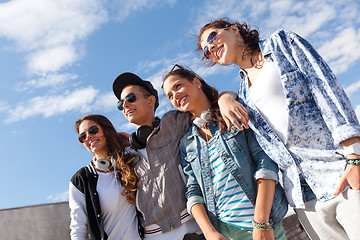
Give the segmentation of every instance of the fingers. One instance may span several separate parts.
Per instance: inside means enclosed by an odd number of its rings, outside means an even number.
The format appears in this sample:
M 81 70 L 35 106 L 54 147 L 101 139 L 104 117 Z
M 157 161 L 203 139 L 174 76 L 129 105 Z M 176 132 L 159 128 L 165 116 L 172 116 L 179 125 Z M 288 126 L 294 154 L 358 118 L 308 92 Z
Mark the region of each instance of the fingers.
M 228 132 L 231 128 L 231 124 L 232 125 L 231 121 L 223 115 L 222 114 L 222 118 L 224 119 Z
M 247 111 L 243 106 L 239 104 L 239 106 L 233 109 L 232 113 L 230 116 L 230 120 L 238 129 L 242 130 L 244 128 L 240 125 L 239 121 L 241 122 L 243 126 L 247 129 L 249 128 L 248 124 L 249 118 L 248 112 Z M 239 126 L 241 127 L 238 127 Z
M 243 124 L 246 127 L 244 128 L 249 128 L 248 123 L 249 119 L 249 115 L 247 110 L 244 106 L 240 104 L 240 111 L 242 118 L 239 118 L 239 119 Z
M 337 196 L 338 195 L 339 195 L 347 184 L 347 182 L 345 178 L 341 177 L 340 180 L 338 187 L 337 187 L 333 193 L 333 195 Z

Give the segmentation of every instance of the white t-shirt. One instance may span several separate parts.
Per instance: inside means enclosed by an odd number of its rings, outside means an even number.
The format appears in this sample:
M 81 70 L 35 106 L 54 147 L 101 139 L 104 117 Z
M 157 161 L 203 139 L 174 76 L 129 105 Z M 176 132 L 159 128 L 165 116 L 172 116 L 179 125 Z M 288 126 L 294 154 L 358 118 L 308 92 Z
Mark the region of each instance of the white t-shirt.
M 140 240 L 138 232 L 138 221 L 137 219 L 135 205 L 128 203 L 125 196 L 121 195 L 121 192 L 124 188 L 114 174 L 109 172 L 105 173 L 98 171 L 98 179 L 96 189 L 99 195 L 99 198 L 102 218 L 104 223 L 104 229 L 108 236 L 108 240 Z M 88 239 L 87 219 L 85 201 L 85 197 L 70 181 L 69 190 L 69 203 L 72 210 L 71 231 L 71 239 L 82 240 Z
M 269 61 L 265 61 L 263 66 L 257 79 L 252 85 L 249 89 L 250 93 L 250 97 L 252 101 L 261 114 L 266 120 L 281 140 L 285 143 L 287 136 L 287 125 L 288 127 L 287 107 L 284 93 L 280 78 L 280 70 L 278 66 L 274 63 Z

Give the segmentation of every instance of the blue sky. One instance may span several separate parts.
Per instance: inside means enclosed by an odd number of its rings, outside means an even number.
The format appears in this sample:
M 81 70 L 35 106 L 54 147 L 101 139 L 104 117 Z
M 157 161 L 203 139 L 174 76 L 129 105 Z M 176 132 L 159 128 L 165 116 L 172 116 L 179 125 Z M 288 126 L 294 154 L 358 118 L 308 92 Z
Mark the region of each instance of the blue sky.
M 73 123 L 86 114 L 96 113 L 106 115 L 113 123 L 117 130 L 131 133 L 134 129 L 116 108 L 116 100 L 112 92 L 112 82 L 121 72 L 130 71 L 152 82 L 160 93 L 160 107 L 156 114 L 160 116 L 171 107 L 160 88 L 162 77 L 175 62 L 191 68 L 220 90 L 236 90 L 238 83 L 238 67 L 234 66 L 206 68 L 201 62 L 199 54 L 194 52 L 198 30 L 208 21 L 223 17 L 246 21 L 259 28 L 261 38 L 266 38 L 273 32 L 282 28 L 296 32 L 309 40 L 331 66 L 348 94 L 358 116 L 360 116 L 360 3 L 356 0 L 306 0 L 302 1 L 288 0 L 213 0 L 191 1 L 165 0 L 18 0 L 7 1 L 0 0 L 0 128 L 1 134 L 0 143 L 2 172 L 0 176 L 0 209 L 68 200 L 68 184 L 72 175 L 91 160 L 91 154 L 78 142 Z

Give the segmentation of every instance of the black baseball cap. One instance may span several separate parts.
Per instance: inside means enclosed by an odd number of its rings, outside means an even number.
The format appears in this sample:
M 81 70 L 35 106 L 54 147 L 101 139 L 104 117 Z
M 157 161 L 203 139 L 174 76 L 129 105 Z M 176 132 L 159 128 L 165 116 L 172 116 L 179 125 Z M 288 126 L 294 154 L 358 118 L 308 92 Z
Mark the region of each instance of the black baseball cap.
M 148 92 L 156 98 L 155 107 L 155 111 L 158 106 L 159 106 L 158 93 L 157 91 L 153 86 L 150 81 L 147 81 L 143 80 L 138 76 L 134 74 L 129 72 L 126 72 L 121 74 L 114 80 L 113 87 L 113 91 L 116 97 L 120 100 L 121 98 L 121 94 L 124 88 L 129 85 L 138 85 L 143 87 L 148 90 Z

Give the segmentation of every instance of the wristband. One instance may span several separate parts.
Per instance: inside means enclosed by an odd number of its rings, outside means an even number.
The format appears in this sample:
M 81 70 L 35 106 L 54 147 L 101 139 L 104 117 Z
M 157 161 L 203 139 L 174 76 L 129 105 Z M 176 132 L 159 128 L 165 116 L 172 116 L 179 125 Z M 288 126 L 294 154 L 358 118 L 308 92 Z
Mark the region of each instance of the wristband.
M 360 159 L 346 159 L 346 163 L 349 165 L 360 165 Z
M 252 223 L 254 227 L 255 228 L 261 230 L 271 230 L 273 229 L 270 223 L 269 222 L 259 223 L 258 223 L 253 220 L 252 219 Z

